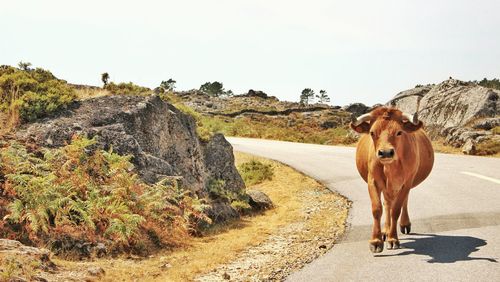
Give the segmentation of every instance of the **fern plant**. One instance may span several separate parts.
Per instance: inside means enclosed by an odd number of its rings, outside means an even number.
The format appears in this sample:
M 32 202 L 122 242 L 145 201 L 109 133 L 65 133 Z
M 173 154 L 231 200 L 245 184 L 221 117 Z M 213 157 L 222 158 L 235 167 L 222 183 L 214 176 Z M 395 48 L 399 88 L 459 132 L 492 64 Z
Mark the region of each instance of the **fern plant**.
M 185 237 L 195 229 L 199 221 L 211 222 L 204 212 L 208 206 L 200 199 L 176 185 L 170 185 L 163 181 L 150 185 L 143 183 L 133 171 L 130 156 L 120 156 L 111 150 L 105 151 L 94 148 L 97 140 L 75 137 L 69 145 L 58 149 L 43 149 L 38 152 L 29 152 L 24 145 L 13 142 L 0 149 L 0 187 L 8 203 L 8 213 L 4 218 L 0 228 L 15 224 L 19 225 L 33 242 L 48 242 L 62 236 L 70 237 L 79 236 L 79 240 L 93 241 L 100 240 L 112 241 L 118 247 L 132 247 L 146 244 L 148 238 L 161 238 L 161 244 L 175 244 L 174 239 Z

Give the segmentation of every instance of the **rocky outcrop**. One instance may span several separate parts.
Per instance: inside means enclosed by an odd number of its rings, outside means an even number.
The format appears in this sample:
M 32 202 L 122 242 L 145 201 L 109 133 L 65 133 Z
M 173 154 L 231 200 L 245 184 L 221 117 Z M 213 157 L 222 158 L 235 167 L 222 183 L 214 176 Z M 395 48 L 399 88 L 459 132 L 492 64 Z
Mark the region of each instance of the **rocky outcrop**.
M 399 93 L 395 98 L 391 100 L 388 104 L 393 104 L 401 110 L 410 114 L 415 113 L 418 98 L 421 98 L 418 112 L 420 120 L 424 121 L 427 127 L 436 130 L 452 127 L 469 125 L 473 121 L 479 118 L 495 117 L 500 114 L 500 91 L 480 86 L 474 83 L 469 83 L 453 79 L 450 79 L 432 87 L 427 86 L 417 88 Z
M 97 137 L 97 146 L 107 150 L 111 148 L 118 153 L 124 155 L 128 154 L 133 156 L 132 161 L 141 178 L 147 182 L 154 182 L 169 176 L 180 177 L 183 186 L 202 196 L 208 196 L 207 185 L 211 179 L 224 180 L 224 189 L 237 192 L 244 189 L 244 183 L 234 165 L 234 159 L 231 146 L 222 135 L 216 135 L 207 142 L 200 141 L 196 132 L 196 123 L 192 117 L 180 111 L 170 104 L 162 100 L 157 96 L 107 96 L 87 100 L 79 102 L 56 117 L 46 119 L 27 125 L 18 132 L 18 138 L 27 140 L 43 146 L 52 147 L 62 146 L 70 141 L 73 135 L 77 134 L 86 136 L 90 138 Z
M 277 98 L 273 96 L 269 96 L 264 92 L 263 91 L 250 89 L 247 94 L 239 95 L 242 97 L 257 97 L 265 99 L 272 99 L 277 101 L 278 100 Z
M 387 104 L 395 107 L 402 110 L 407 113 L 414 114 L 417 110 L 417 106 L 418 100 L 422 99 L 432 88 L 431 86 L 420 86 L 413 89 L 408 90 L 400 92 L 390 101 Z
M 51 255 L 50 251 L 46 249 L 27 246 L 15 240 L 0 239 L 0 267 L 1 281 L 94 281 L 95 279 L 103 276 L 106 272 L 101 267 L 95 266 L 88 268 L 84 267 L 80 267 L 69 270 L 64 267 L 58 267 L 51 259 Z
M 353 117 L 356 118 L 368 112 L 369 112 L 370 107 L 367 106 L 361 103 L 354 103 L 343 107 L 342 109 L 345 111 L 352 113 Z
M 475 83 L 461 81 L 454 79 L 450 79 L 433 86 L 425 86 L 419 87 L 399 93 L 390 101 L 386 104 L 395 106 L 405 112 L 413 115 L 416 111 L 418 105 L 418 113 L 419 119 L 425 123 L 427 132 L 434 138 L 439 137 L 445 138 L 445 142 L 450 145 L 457 147 L 467 146 L 462 150 L 468 154 L 474 154 L 476 144 L 490 140 L 498 140 L 489 130 L 500 124 L 500 91 L 480 86 Z
M 489 130 L 494 129 L 492 128 L 499 127 L 500 125 L 500 117 L 495 117 L 497 118 L 487 118 L 480 120 L 477 121 L 473 123 L 472 128 L 476 129 Z

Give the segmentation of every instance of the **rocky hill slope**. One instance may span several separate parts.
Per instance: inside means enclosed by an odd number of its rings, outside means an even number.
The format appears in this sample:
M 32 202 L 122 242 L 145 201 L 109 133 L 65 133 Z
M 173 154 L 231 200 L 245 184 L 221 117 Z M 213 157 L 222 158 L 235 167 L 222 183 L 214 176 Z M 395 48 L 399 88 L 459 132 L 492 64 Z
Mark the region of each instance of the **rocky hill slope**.
M 267 95 L 261 91 L 249 90 L 247 94 L 228 97 L 214 97 L 195 90 L 184 92 L 176 92 L 175 96 L 181 103 L 202 115 L 201 126 L 210 132 L 222 132 L 227 135 L 258 138 L 274 139 L 290 141 L 326 144 L 348 144 L 354 141 L 348 134 L 348 126 L 353 117 L 358 115 L 359 107 L 351 107 L 343 110 L 340 106 L 331 106 L 324 104 L 316 104 L 304 105 L 295 102 L 281 101 L 275 97 Z
M 210 196 L 211 182 L 217 182 L 220 192 L 229 192 L 237 194 L 244 194 L 245 185 L 235 167 L 232 146 L 219 133 L 206 142 L 200 141 L 196 132 L 196 123 L 192 117 L 183 113 L 157 96 L 125 96 L 107 96 L 81 101 L 52 118 L 47 118 L 26 125 L 18 131 L 17 138 L 46 147 L 59 147 L 68 144 L 74 134 L 97 138 L 98 147 L 107 150 L 111 149 L 122 155 L 131 155 L 136 170 L 144 181 L 152 183 L 168 177 L 202 197 Z M 236 216 L 237 212 L 226 203 L 220 202 L 213 202 L 212 218 L 220 220 Z
M 474 154 L 478 145 L 485 144 L 500 144 L 500 138 L 493 129 L 500 125 L 500 91 L 480 86 L 475 83 L 459 81 L 453 78 L 436 85 L 419 87 L 399 93 L 386 104 L 395 106 L 410 114 L 417 112 L 419 117 L 426 125 L 427 130 L 433 138 L 444 138 L 446 144 L 456 147 L 463 147 L 464 153 Z

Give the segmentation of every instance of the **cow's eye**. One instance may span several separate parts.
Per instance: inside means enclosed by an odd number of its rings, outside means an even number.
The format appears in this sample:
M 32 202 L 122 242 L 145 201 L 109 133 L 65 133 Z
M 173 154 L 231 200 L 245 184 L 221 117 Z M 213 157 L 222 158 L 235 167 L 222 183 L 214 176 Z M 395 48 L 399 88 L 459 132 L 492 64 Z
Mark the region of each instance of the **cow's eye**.
M 371 130 L 370 134 L 373 138 L 375 135 L 376 134 L 372 131 Z
M 403 132 L 402 131 L 398 131 L 396 134 L 396 136 L 401 136 Z

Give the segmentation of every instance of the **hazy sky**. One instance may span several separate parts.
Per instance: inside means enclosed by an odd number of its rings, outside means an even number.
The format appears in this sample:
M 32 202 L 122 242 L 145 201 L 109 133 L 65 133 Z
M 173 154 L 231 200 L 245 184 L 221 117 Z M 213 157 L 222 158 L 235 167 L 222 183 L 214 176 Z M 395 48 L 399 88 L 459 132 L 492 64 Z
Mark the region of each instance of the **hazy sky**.
M 386 101 L 399 91 L 421 84 L 441 82 L 451 76 L 464 80 L 500 77 L 500 0 L 347 1 L 319 0 L 298 1 L 284 0 L 251 0 L 115 1 L 21 0 L 9 1 L 3 0 L 0 6 L 0 64 L 16 65 L 22 60 L 50 70 L 57 76 L 74 83 L 100 85 L 100 73 L 110 72 L 112 82 L 130 81 L 145 86 L 154 87 L 171 77 L 177 80 L 178 89 L 198 88 L 204 82 L 217 80 L 236 93 L 246 92 L 250 88 L 262 90 L 281 99 L 297 100 L 302 88 L 327 89 L 333 104 L 342 105 L 357 101 L 372 104 Z

